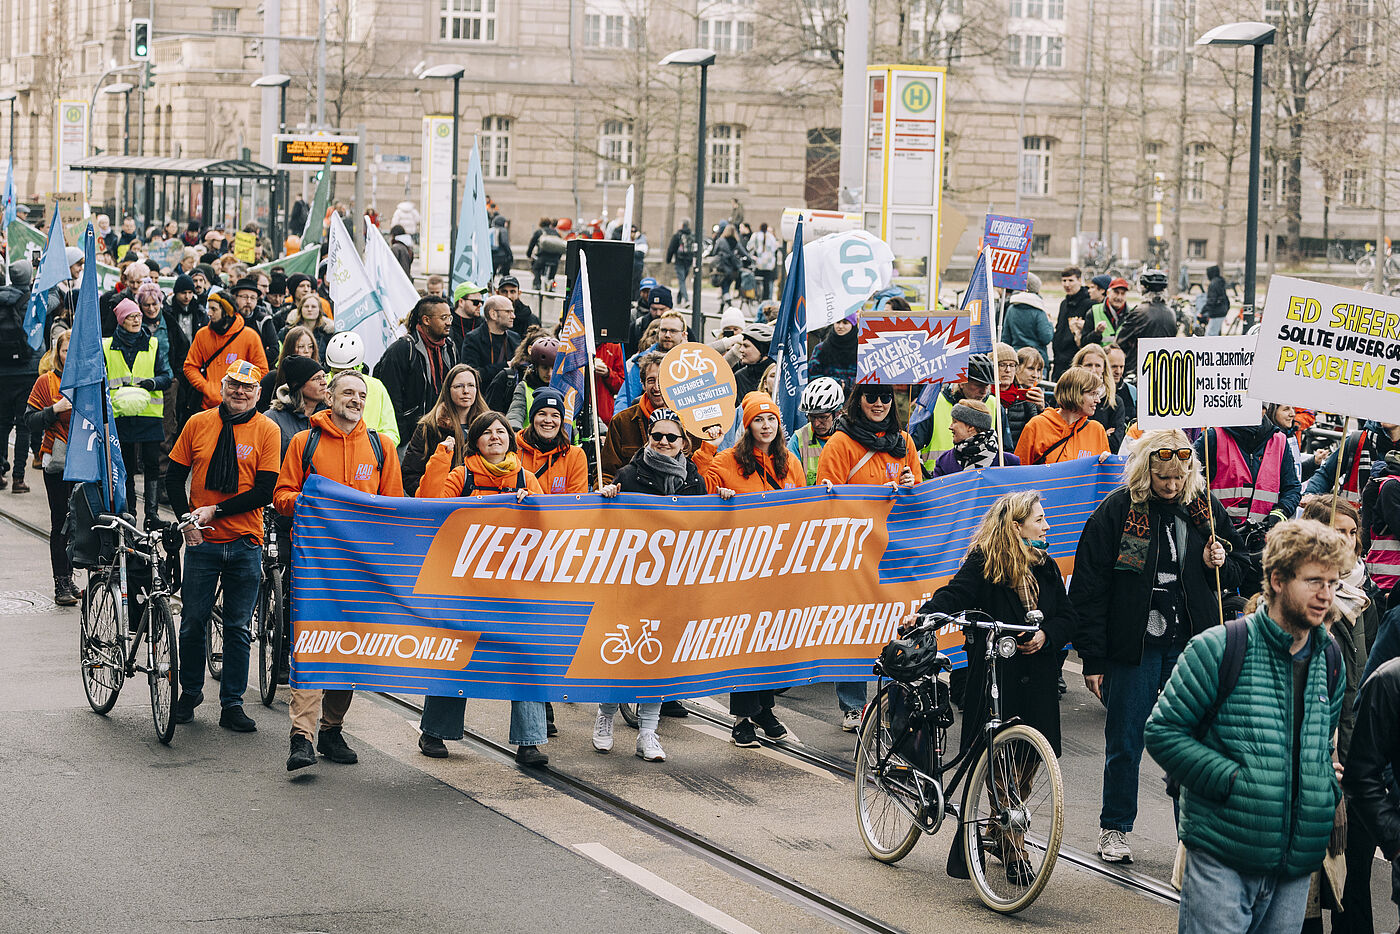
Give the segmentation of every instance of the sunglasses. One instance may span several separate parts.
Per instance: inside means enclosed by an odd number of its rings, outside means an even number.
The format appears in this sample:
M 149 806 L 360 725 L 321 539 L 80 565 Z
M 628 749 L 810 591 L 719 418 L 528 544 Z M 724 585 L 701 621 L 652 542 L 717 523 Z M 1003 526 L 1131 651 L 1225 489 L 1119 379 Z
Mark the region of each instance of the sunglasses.
M 877 392 L 873 391 L 866 391 L 862 393 L 862 397 L 869 401 L 885 404 L 893 403 L 894 395 L 892 390 L 882 390 Z
M 650 435 L 651 440 L 658 443 L 678 443 L 681 439 L 681 435 L 667 432 L 651 432 Z
M 1189 448 L 1162 448 L 1154 450 L 1151 455 L 1158 460 L 1165 462 L 1170 461 L 1174 457 L 1179 460 L 1185 462 L 1190 460 L 1194 451 Z

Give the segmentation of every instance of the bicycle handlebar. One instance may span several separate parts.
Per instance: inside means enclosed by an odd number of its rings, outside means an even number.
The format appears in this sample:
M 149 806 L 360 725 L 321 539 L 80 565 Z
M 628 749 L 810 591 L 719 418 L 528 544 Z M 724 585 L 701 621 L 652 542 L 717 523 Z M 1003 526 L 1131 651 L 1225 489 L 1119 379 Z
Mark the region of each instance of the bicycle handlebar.
M 145 531 L 128 521 L 122 516 L 115 514 L 99 514 L 93 529 L 113 531 L 119 528 L 127 531 L 137 538 L 143 540 L 153 540 L 161 535 L 161 530 Z M 183 518 L 176 524 L 175 528 L 182 531 L 192 527 L 207 531 L 211 526 L 198 526 L 192 514 Z
M 975 628 L 997 632 L 1018 633 L 1034 633 L 1040 631 L 1040 624 L 1011 624 L 989 618 L 985 620 L 967 618 L 967 612 L 954 615 L 940 613 L 916 614 L 916 619 L 919 623 L 919 628 L 927 627 L 940 628 L 946 625 L 956 625 L 964 629 Z

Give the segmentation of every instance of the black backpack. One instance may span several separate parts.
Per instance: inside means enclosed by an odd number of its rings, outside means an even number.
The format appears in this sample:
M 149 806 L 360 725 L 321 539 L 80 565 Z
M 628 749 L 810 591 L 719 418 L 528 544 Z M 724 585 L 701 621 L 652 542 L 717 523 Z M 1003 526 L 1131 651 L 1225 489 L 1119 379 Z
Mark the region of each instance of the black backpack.
M 696 242 L 693 234 L 688 231 L 682 231 L 679 235 L 679 241 L 676 253 L 676 258 L 683 260 L 689 260 L 693 258 L 696 251 Z
M 24 328 L 24 320 L 28 310 L 29 290 L 11 286 L 0 289 L 0 366 L 14 366 L 27 364 L 34 353 L 28 342 L 28 337 Z
M 302 471 L 304 477 L 308 477 L 315 472 L 312 460 L 321 437 L 322 429 L 318 424 L 308 429 L 309 436 L 302 452 Z M 382 473 L 385 457 L 381 439 L 377 431 L 371 429 L 367 429 L 368 436 L 371 447 L 375 456 L 377 469 Z

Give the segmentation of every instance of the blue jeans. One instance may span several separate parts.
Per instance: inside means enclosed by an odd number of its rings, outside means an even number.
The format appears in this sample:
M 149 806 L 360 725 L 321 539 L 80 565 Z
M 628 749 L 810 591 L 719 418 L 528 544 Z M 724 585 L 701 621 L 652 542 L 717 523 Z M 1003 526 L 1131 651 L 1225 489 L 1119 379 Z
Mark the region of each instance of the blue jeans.
M 1144 749 L 1144 733 L 1146 721 L 1177 660 L 1182 646 L 1162 646 L 1145 643 L 1141 664 L 1135 666 L 1110 663 L 1105 685 L 1107 713 L 1104 727 L 1106 746 L 1100 828 L 1131 833 L 1138 808 L 1139 769 Z
M 1205 336 L 1220 336 L 1225 322 L 1225 316 L 1215 318 L 1209 318 L 1207 322 L 1207 327 Z
M 677 302 L 685 303 L 689 301 L 687 289 L 687 280 L 691 273 L 693 264 L 689 263 L 674 262 L 674 266 L 678 281 L 678 286 L 675 298 Z
M 867 683 L 863 681 L 857 682 L 838 682 L 835 686 L 839 707 L 843 714 L 852 711 L 859 711 L 863 709 L 867 698 Z
M 465 698 L 438 696 L 427 696 L 419 726 L 423 733 L 444 740 L 460 740 L 464 733 Z M 542 745 L 547 743 L 547 726 L 544 702 L 511 701 L 509 742 L 514 745 Z
M 638 704 L 639 730 L 657 730 L 660 718 L 661 702 Z M 611 718 L 616 714 L 619 704 L 615 703 L 599 703 L 598 708 L 598 713 L 603 716 Z
M 1242 874 L 1199 850 L 1187 849 L 1180 902 L 1178 934 L 1296 934 L 1301 928 L 1307 903 L 1310 877 L 1287 878 Z
M 205 673 L 206 629 L 212 609 L 217 585 L 222 579 L 223 625 L 223 673 L 220 690 L 221 708 L 240 706 L 248 681 L 250 636 L 249 625 L 261 580 L 262 547 L 247 538 L 227 543 L 206 542 L 186 549 L 181 595 L 183 604 L 179 636 L 180 680 L 183 693 L 202 698 Z

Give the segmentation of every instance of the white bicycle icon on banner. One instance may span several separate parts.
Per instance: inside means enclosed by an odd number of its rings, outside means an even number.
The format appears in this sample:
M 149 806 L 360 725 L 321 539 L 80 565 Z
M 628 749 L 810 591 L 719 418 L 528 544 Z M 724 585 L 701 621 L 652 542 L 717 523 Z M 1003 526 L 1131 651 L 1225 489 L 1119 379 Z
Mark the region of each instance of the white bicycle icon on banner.
M 616 665 L 623 661 L 627 656 L 635 654 L 639 661 L 646 665 L 652 665 L 660 660 L 663 650 L 662 641 L 652 634 L 660 625 L 660 620 L 641 620 L 641 629 L 635 642 L 628 636 L 629 626 L 619 623 L 616 632 L 610 634 L 604 639 L 600 649 L 600 655 L 605 664 Z
M 683 349 L 676 360 L 669 365 L 669 375 L 673 381 L 680 382 L 695 376 L 702 376 L 706 374 L 715 374 L 717 369 L 713 361 L 704 357 L 700 349 Z

